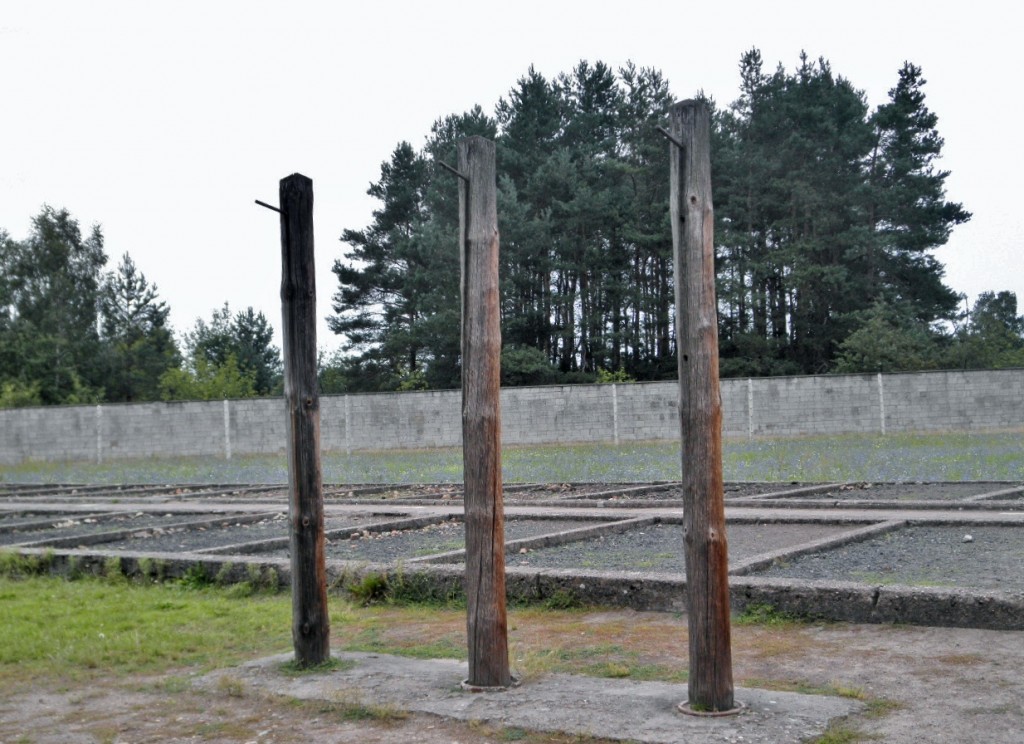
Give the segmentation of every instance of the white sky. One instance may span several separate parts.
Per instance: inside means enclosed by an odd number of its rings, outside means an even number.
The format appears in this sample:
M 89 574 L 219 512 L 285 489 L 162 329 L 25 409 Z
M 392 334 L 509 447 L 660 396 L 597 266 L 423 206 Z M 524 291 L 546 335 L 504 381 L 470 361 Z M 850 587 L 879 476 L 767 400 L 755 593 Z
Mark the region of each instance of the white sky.
M 319 316 L 327 316 L 337 281 L 329 269 L 344 247 L 338 239 L 343 229 L 366 227 L 375 203 L 364 193 L 399 140 L 420 148 L 433 120 L 481 104 L 488 113 L 532 64 L 549 79 L 584 59 L 620 66 L 628 60 L 662 70 L 679 100 L 703 89 L 724 106 L 737 97 L 739 55 L 756 45 L 770 70 L 779 61 L 792 70 L 801 50 L 830 59 L 834 71 L 864 90 L 872 107 L 884 101 L 905 59 L 923 67 L 928 107 L 937 113 L 946 145 L 940 166 L 951 171 L 946 193 L 975 214 L 936 255 L 947 266 L 947 284 L 973 298 L 981 291 L 1011 289 L 1024 301 L 1024 275 L 1016 258 L 1024 232 L 1019 182 L 1024 169 L 1018 63 L 1020 23 L 1010 3 L 876 2 L 843 3 L 729 2 L 708 3 L 586 0 L 494 2 L 447 0 L 340 2 L 181 1 L 177 2 L 4 0 L 0 4 L 0 226 L 21 240 L 43 203 L 69 209 L 86 231 L 93 222 L 102 224 L 111 269 L 127 251 L 171 307 L 171 321 L 180 332 L 227 301 L 235 311 L 253 305 L 280 331 L 278 218 L 252 201 L 276 203 L 279 178 L 298 171 L 314 179 Z M 319 346 L 333 349 L 340 342 L 320 320 Z

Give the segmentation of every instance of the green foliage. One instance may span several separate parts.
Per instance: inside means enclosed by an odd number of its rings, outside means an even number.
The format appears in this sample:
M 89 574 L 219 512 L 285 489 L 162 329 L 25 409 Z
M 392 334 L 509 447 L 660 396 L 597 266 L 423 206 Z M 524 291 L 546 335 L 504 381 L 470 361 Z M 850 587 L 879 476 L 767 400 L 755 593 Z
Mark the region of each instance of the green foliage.
M 106 558 L 103 565 L 103 575 L 108 581 L 115 582 L 124 581 L 125 577 L 123 570 L 121 558 L 117 556 Z
M 179 400 L 209 400 L 246 398 L 256 395 L 254 379 L 250 374 L 243 373 L 233 355 L 229 355 L 221 365 L 215 365 L 202 356 L 195 357 L 192 369 L 179 368 L 169 369 L 161 376 L 159 384 L 162 399 L 166 401 Z
M 272 394 L 280 388 L 282 366 L 279 349 L 271 345 L 273 330 L 263 313 L 256 313 L 251 307 L 233 315 L 227 303 L 213 313 L 209 323 L 198 318 L 192 330 L 185 335 L 186 364 L 165 380 L 161 379 L 162 396 L 168 400 L 168 388 L 177 385 L 183 388 L 183 392 L 174 392 L 170 397 L 208 399 L 222 397 L 247 397 Z M 225 392 L 204 392 L 203 384 L 222 388 Z M 195 390 L 189 389 L 189 379 L 200 384 Z
M 557 590 L 543 600 L 543 606 L 552 610 L 567 610 L 581 608 L 583 604 L 579 597 L 574 592 L 563 590 Z
M 214 584 L 214 580 L 211 578 L 203 565 L 198 563 L 191 564 L 179 579 L 177 583 L 181 588 L 189 590 L 199 590 L 207 588 Z
M 146 401 L 159 399 L 159 381 L 164 372 L 179 365 L 179 353 L 168 325 L 169 308 L 166 303 L 158 300 L 157 287 L 147 281 L 145 277 L 136 267 L 129 255 L 125 253 L 116 272 L 107 272 L 102 283 L 100 296 L 103 339 L 105 350 L 107 399 L 113 401 Z
M 546 355 L 538 348 L 527 346 L 505 346 L 501 352 L 501 383 L 506 386 L 545 385 L 556 383 L 559 377 L 558 370 L 552 366 Z
M 53 552 L 47 552 L 41 555 L 25 555 L 9 550 L 0 550 L 0 577 L 15 579 L 21 579 L 40 575 L 48 573 L 53 563 Z
M 835 368 L 837 372 L 855 373 L 860 372 L 893 372 L 932 369 L 940 366 L 940 349 L 937 336 L 908 312 L 901 312 L 899 308 L 879 301 L 863 314 L 865 319 L 858 329 L 848 336 L 839 346 L 839 353 Z
M 957 296 L 942 283 L 942 268 L 928 252 L 945 243 L 951 229 L 971 217 L 960 205 L 944 201 L 943 186 L 947 173 L 933 169 L 943 142 L 934 130 L 936 119 L 925 106 L 919 69 L 906 64 L 888 102 L 869 115 L 863 96 L 849 81 L 833 73 L 827 60 L 812 61 L 804 55 L 792 74 L 780 67 L 767 74 L 757 49 L 742 55 L 740 99 L 717 117 L 713 151 L 716 204 L 722 368 L 727 375 L 827 371 L 834 365 L 841 343 L 859 329 L 869 309 L 878 302 L 893 305 L 921 327 L 952 316 Z M 862 348 L 846 367 L 875 363 L 870 349 Z M 759 358 L 756 364 L 746 361 L 750 350 Z
M 597 382 L 602 384 L 619 383 L 626 383 L 635 382 L 635 378 L 631 376 L 624 369 L 620 368 L 612 371 L 600 368 L 597 372 Z
M 967 323 L 959 329 L 952 344 L 947 349 L 946 366 L 954 368 L 974 369 L 1024 367 L 1024 317 L 1017 314 L 1017 298 L 1014 292 L 1002 291 L 998 293 L 986 292 L 981 293 L 967 317 Z
M 761 603 L 750 603 L 745 606 L 742 612 L 734 618 L 734 623 L 739 626 L 752 625 L 760 625 L 772 627 L 783 627 L 792 625 L 800 621 L 794 616 L 780 610 L 771 604 Z
M 40 384 L 38 382 L 26 383 L 15 379 L 0 383 L 0 409 L 33 406 L 37 406 L 41 404 Z
M 425 390 L 429 389 L 429 384 L 425 374 L 421 369 L 405 374 L 398 386 L 397 391 L 408 391 Z
M 23 241 L 15 241 L 0 233 L 0 338 L 0 382 L 16 381 L 19 391 L 37 390 L 40 401 L 44 404 L 92 402 L 101 399 L 104 380 L 100 339 L 97 327 L 101 271 L 106 261 L 100 227 L 94 226 L 87 238 L 83 236 L 78 223 L 67 211 L 45 206 L 33 220 L 29 237 Z
M 368 573 L 358 581 L 349 585 L 347 589 L 349 594 L 363 606 L 383 601 L 388 594 L 389 584 L 387 576 L 382 574 Z
M 664 142 L 656 132 L 674 98 L 659 71 L 628 64 L 616 71 L 601 62 L 583 62 L 550 80 L 531 68 L 497 103 L 493 120 L 479 108 L 437 120 L 421 152 L 405 141 L 397 146 L 368 193 L 381 204 L 367 228 L 343 232 L 348 258 L 334 264 L 339 283 L 330 327 L 346 337 L 348 390 L 395 389 L 420 371 L 433 389 L 458 385 L 459 335 L 456 188 L 429 165 L 432 160 L 454 161 L 456 139 L 471 133 L 496 139 L 502 267 L 503 384 L 514 385 L 580 381 L 615 370 L 634 380 L 674 377 L 672 257 Z M 864 95 L 823 60 L 802 55 L 796 69 L 767 72 L 756 48 L 740 58 L 740 97 L 727 110 L 714 110 L 713 146 L 721 368 L 724 376 L 818 373 L 836 368 L 842 344 L 863 326 L 876 304 L 892 305 L 906 319 L 889 341 L 916 345 L 897 368 L 937 365 L 937 343 L 931 325 L 953 318 L 958 299 L 942 281 L 942 267 L 931 254 L 970 213 L 944 197 L 945 172 L 936 168 L 943 144 L 924 98 L 922 70 L 908 63 L 899 72 L 888 101 L 871 113 Z M 863 333 L 849 342 L 842 368 L 896 368 L 893 353 L 873 351 Z

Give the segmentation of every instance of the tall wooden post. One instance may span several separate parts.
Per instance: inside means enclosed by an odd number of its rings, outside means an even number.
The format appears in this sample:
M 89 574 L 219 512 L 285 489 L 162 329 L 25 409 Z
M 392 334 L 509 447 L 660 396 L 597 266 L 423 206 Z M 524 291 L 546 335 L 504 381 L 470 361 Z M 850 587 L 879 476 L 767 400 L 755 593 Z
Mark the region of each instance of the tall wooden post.
M 323 663 L 330 659 L 324 542 L 324 522 L 316 352 L 316 318 L 312 180 L 299 173 L 280 180 L 279 200 L 281 215 L 282 271 L 281 295 L 283 319 L 284 371 L 284 392 L 287 414 L 287 453 L 289 480 L 290 551 L 292 600 L 292 633 L 296 664 L 306 667 Z
M 710 109 L 701 101 L 682 101 L 671 109 L 671 157 L 670 206 L 674 248 L 676 317 L 684 508 L 684 530 L 689 639 L 688 708 L 693 711 L 728 711 L 734 708 L 730 637 L 730 616 L 721 441 L 722 416 L 719 378 L 712 197 L 710 165 Z
M 499 237 L 497 221 L 495 143 L 475 135 L 458 142 L 458 171 L 460 175 L 460 240 L 462 315 L 462 403 L 465 507 L 467 619 L 469 665 L 468 684 L 474 687 L 506 687 L 512 683 L 508 659 L 500 425 L 500 362 L 501 340 L 499 305 Z

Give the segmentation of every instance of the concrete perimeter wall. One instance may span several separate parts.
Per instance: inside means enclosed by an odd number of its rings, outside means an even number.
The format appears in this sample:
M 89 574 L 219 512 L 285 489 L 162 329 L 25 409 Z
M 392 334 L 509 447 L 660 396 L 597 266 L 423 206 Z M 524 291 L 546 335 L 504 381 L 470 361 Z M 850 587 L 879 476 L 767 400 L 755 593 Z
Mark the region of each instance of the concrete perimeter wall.
M 722 380 L 723 432 L 726 437 L 786 436 L 917 431 L 978 431 L 1022 428 L 1024 420 L 1024 369 L 919 373 L 888 375 L 839 375 Z M 101 462 L 112 459 L 160 456 L 271 454 L 285 451 L 285 412 L 282 398 L 245 400 L 32 408 L 0 410 L 0 464 L 15 464 L 28 460 Z M 677 385 L 673 382 L 647 383 L 510 388 L 502 391 L 502 441 L 509 445 L 566 442 L 621 442 L 678 438 Z M 457 446 L 461 444 L 461 393 L 444 391 L 328 396 L 321 397 L 321 441 L 324 451 L 340 451 Z

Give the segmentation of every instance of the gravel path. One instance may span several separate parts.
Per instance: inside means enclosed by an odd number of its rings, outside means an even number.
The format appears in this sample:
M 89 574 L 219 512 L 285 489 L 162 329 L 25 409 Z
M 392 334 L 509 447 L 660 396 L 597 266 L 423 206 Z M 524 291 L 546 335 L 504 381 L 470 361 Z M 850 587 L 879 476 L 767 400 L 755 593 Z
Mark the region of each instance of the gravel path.
M 890 500 L 894 501 L 911 500 L 958 500 L 1008 488 L 1013 484 L 976 482 L 977 483 L 932 483 L 884 484 L 862 483 L 845 486 L 831 491 L 803 496 L 795 496 L 790 498 L 799 498 L 833 500 Z
M 775 578 L 847 580 L 875 584 L 899 584 L 931 586 L 950 586 L 968 589 L 1024 591 L 1024 537 L 1020 528 L 975 525 L 970 527 L 956 526 L 914 526 L 825 552 L 807 555 L 763 571 L 755 575 Z M 969 532 L 973 541 L 963 541 Z
M 682 526 L 677 524 L 653 524 L 622 533 L 606 535 L 593 539 L 511 555 L 507 559 L 507 565 L 552 568 L 574 568 L 600 570 L 622 570 L 685 573 L 683 535 Z M 810 524 L 774 524 L 760 525 L 734 524 L 727 527 L 730 560 L 737 561 L 774 550 L 790 547 L 850 531 L 854 526 Z
M 203 519 L 205 515 L 187 514 L 169 514 L 159 515 L 136 513 L 112 517 L 82 516 L 68 516 L 52 521 L 52 528 L 47 528 L 0 533 L 0 545 L 11 545 L 35 541 L 74 537 L 83 537 L 109 531 L 128 530 L 150 531 L 159 530 L 167 525 Z
M 414 530 L 399 530 L 374 534 L 356 539 L 332 539 L 327 546 L 327 559 L 388 563 L 465 549 L 465 533 L 463 523 L 459 520 L 450 520 Z M 534 519 L 510 519 L 505 522 L 505 536 L 506 542 L 595 525 L 600 522 L 580 520 Z M 268 557 L 287 558 L 289 554 L 287 548 L 267 553 Z
M 103 544 L 103 548 L 131 552 L 193 552 L 269 539 L 284 539 L 288 537 L 288 522 L 286 514 L 280 513 L 272 517 L 253 523 L 236 523 L 223 526 L 161 532 L 154 531 L 149 535 L 139 535 L 125 540 Z M 341 517 L 330 517 L 325 519 L 325 530 L 354 529 L 370 523 L 383 521 L 380 517 L 372 517 L 366 513 Z

